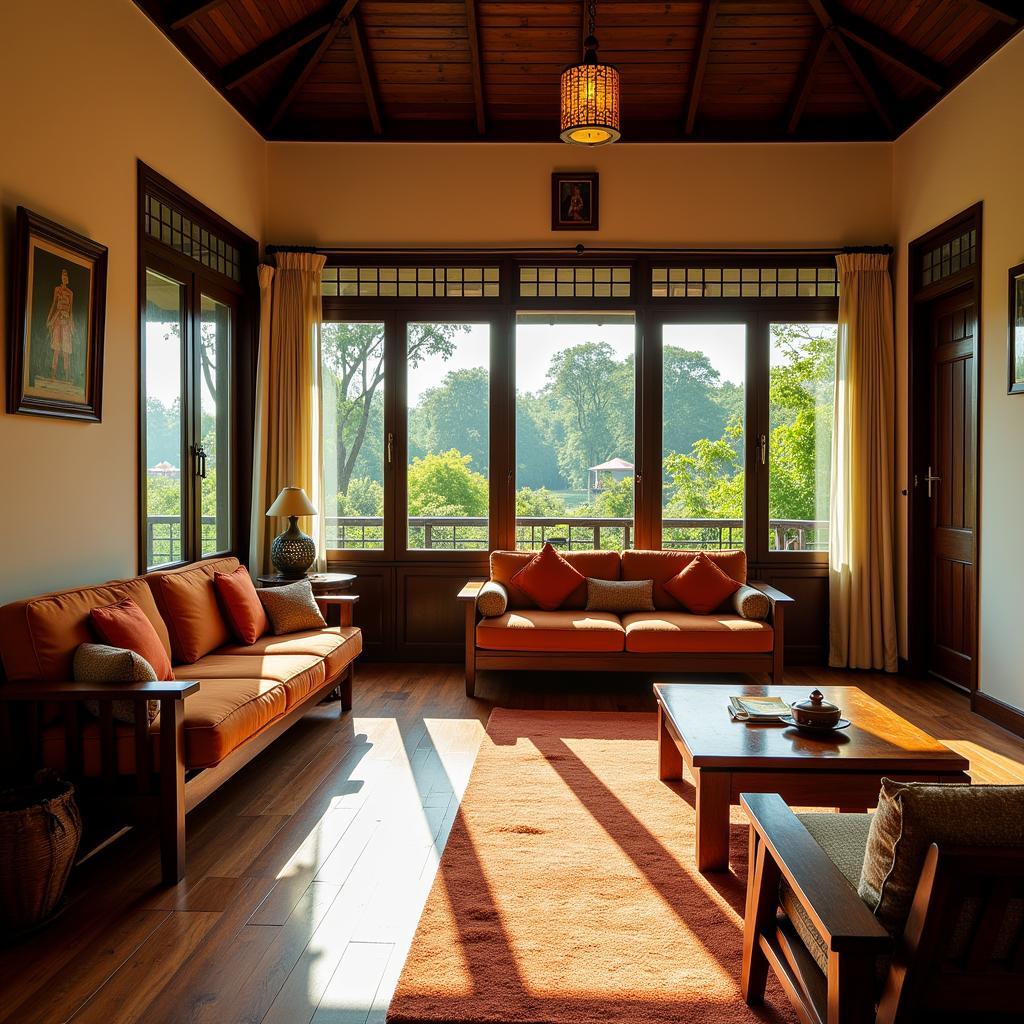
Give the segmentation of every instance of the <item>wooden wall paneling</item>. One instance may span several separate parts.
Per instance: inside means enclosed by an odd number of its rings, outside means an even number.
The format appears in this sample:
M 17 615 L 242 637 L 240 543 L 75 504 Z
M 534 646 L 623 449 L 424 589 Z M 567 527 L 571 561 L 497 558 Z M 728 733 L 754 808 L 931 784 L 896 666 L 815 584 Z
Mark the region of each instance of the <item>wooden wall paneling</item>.
M 329 562 L 330 571 L 354 573 L 357 577 L 351 588 L 351 592 L 360 596 L 354 610 L 354 623 L 363 630 L 364 656 L 383 661 L 389 657 L 394 646 L 395 620 L 394 582 L 395 570 L 392 566 L 371 564 L 364 561 L 346 562 L 342 560 Z
M 465 613 L 456 596 L 468 579 L 485 579 L 488 575 L 488 562 L 486 554 L 482 554 L 478 564 L 409 566 L 396 569 L 396 589 L 398 624 L 395 652 L 399 660 L 461 661 L 464 653 Z
M 754 563 L 748 567 L 748 577 L 765 582 L 794 598 L 794 603 L 787 608 L 785 620 L 785 658 L 787 664 L 823 664 L 827 662 L 828 646 L 828 567 L 808 566 L 781 567 L 775 563 L 766 566 Z

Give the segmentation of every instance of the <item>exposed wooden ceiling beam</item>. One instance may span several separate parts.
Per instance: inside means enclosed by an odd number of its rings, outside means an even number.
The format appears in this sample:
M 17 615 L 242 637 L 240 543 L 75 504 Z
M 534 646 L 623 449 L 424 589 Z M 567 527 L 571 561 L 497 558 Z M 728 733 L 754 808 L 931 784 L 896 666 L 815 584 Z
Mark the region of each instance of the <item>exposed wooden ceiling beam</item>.
M 706 0 L 697 49 L 691 75 L 684 127 L 685 134 L 691 135 L 694 131 L 701 93 L 709 55 L 715 20 L 719 5 L 719 0 Z
M 375 80 L 368 56 L 358 11 L 354 10 L 348 21 L 348 26 L 356 64 L 365 95 L 370 121 L 375 135 L 380 136 L 383 131 L 379 100 Z
M 305 45 L 286 69 L 275 92 L 266 105 L 266 128 L 268 132 L 274 129 L 332 45 L 360 0 L 337 0 L 333 5 L 336 12 L 330 27 L 318 40 L 312 40 Z
M 472 80 L 474 96 L 477 132 L 481 135 L 486 134 L 486 108 L 484 91 L 477 6 L 476 0 L 466 0 L 467 31 L 471 60 Z
M 1016 24 L 1024 19 L 1024 11 L 1020 2 L 1014 2 L 1014 0 L 968 0 L 975 6 L 985 11 L 994 17 L 1008 24 Z
M 171 31 L 176 31 L 185 27 L 198 17 L 222 5 L 226 0 L 189 0 L 189 2 L 181 3 L 174 8 L 167 25 Z
M 801 119 L 809 97 L 814 76 L 821 61 L 831 44 L 829 33 L 822 29 L 802 67 L 789 104 L 787 122 L 787 134 L 794 135 Z
M 831 8 L 824 0 L 807 0 L 830 39 L 864 94 L 891 135 L 896 135 L 896 117 L 891 103 L 888 98 L 888 89 L 877 74 L 860 56 L 850 49 L 846 38 L 840 31 L 834 20 Z
M 876 55 L 895 64 L 916 78 L 927 87 L 941 93 L 945 87 L 945 72 L 943 67 L 914 48 L 910 47 L 863 18 L 837 8 L 832 10 L 832 16 L 836 27 L 842 34 Z
M 221 74 L 223 88 L 234 89 L 267 66 L 279 59 L 299 49 L 312 40 L 320 37 L 329 30 L 335 19 L 336 13 L 332 6 L 304 19 L 265 41 L 224 67 Z

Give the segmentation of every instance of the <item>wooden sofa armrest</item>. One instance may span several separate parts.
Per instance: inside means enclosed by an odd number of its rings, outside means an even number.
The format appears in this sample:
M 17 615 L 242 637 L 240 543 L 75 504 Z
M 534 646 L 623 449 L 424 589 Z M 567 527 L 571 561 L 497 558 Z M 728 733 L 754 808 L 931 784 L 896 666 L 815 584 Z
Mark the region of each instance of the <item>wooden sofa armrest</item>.
M 891 944 L 891 938 L 839 869 L 818 844 L 780 795 L 771 793 L 743 793 L 740 802 L 748 814 L 751 826 L 828 945 L 834 951 L 856 948 L 873 956 L 884 952 Z
M 171 700 L 180 701 L 200 690 L 199 681 L 167 680 L 169 681 L 138 682 L 110 684 L 70 681 L 56 682 L 8 683 L 0 684 L 0 701 L 60 701 L 138 699 Z
M 794 598 L 780 591 L 769 584 L 761 581 L 748 581 L 748 586 L 765 594 L 773 605 L 778 604 L 792 604 L 796 602 Z
M 353 626 L 354 605 L 359 601 L 359 594 L 342 594 L 340 595 L 314 595 L 315 600 L 325 620 L 330 622 L 330 609 L 334 608 L 338 610 L 338 625 L 342 627 Z
M 748 581 L 748 586 L 763 593 L 769 599 L 769 619 L 774 633 L 773 644 L 773 665 L 771 673 L 772 683 L 778 685 L 783 682 L 785 634 L 785 608 L 795 602 L 792 597 L 761 581 Z
M 473 580 L 467 582 L 462 588 L 457 596 L 457 600 L 464 601 L 470 601 L 475 604 L 479 591 L 488 580 Z

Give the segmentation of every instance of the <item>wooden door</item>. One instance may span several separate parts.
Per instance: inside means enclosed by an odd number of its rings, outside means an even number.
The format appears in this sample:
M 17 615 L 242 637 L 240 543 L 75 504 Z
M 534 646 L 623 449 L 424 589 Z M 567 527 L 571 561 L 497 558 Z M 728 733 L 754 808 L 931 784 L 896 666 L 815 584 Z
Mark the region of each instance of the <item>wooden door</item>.
M 918 494 L 923 490 L 928 505 L 930 586 L 928 590 L 929 614 L 928 672 L 965 688 L 974 686 L 976 649 L 976 540 L 977 404 L 975 367 L 977 326 L 976 302 L 972 294 L 962 292 L 937 300 L 931 307 L 929 336 L 931 340 L 931 419 L 929 463 L 918 469 Z

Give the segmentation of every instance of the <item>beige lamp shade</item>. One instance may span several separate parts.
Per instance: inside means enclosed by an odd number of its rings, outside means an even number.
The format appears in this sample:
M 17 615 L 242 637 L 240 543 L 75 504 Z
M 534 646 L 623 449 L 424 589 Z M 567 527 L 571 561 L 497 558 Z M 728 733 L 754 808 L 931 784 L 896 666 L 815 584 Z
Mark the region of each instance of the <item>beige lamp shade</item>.
M 318 511 L 306 494 L 303 488 L 295 486 L 289 486 L 283 488 L 274 502 L 266 513 L 267 517 L 278 517 L 316 515 Z

